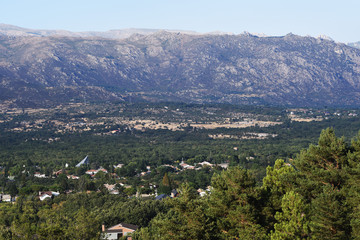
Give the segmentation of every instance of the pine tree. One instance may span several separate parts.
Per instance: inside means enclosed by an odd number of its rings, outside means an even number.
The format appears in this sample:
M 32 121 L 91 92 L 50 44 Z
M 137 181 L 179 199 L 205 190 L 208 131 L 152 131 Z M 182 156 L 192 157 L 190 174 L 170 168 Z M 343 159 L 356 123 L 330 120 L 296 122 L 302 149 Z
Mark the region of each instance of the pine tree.
M 265 229 L 260 224 L 260 214 L 261 208 L 259 205 L 260 200 L 259 191 L 256 187 L 256 183 L 254 179 L 247 170 L 237 167 L 235 168 L 231 168 L 226 171 L 224 171 L 219 175 L 215 175 L 212 180 L 212 189 L 209 202 L 209 214 L 213 219 L 217 219 L 217 227 L 223 239 L 265 239 Z
M 344 182 L 344 175 L 342 170 L 348 166 L 348 160 L 347 156 L 349 149 L 343 138 L 336 138 L 333 128 L 329 128 L 322 131 L 320 135 L 319 141 L 317 146 L 313 145 L 310 145 L 309 149 L 301 152 L 299 156 L 294 163 L 296 168 L 303 174 L 305 175 L 308 180 L 316 182 L 316 185 L 320 186 L 319 192 L 321 192 L 321 187 L 328 184 L 337 187 L 341 187 Z
M 322 239 L 349 239 L 351 235 L 351 230 L 349 214 L 349 208 L 347 204 L 346 205 L 346 200 L 342 192 L 337 189 L 330 186 L 326 186 L 321 194 L 315 199 L 311 202 L 312 212 L 311 223 L 310 223 L 312 234 L 315 238 Z
M 346 170 L 347 180 L 345 188 L 346 192 L 346 200 L 347 204 L 351 207 L 350 214 L 350 223 L 352 230 L 352 235 L 353 239 L 360 240 L 360 130 L 358 134 L 352 141 L 351 144 L 351 149 L 352 151 L 348 153 L 349 166 Z
M 169 177 L 167 172 L 165 173 L 159 188 L 158 191 L 159 193 L 170 194 L 172 189 L 172 186 L 171 181 Z
M 172 199 L 168 199 L 167 202 L 171 208 L 169 212 L 165 214 L 160 214 L 155 218 L 153 219 L 149 228 L 141 230 L 142 231 L 133 235 L 138 239 L 163 239 L 176 240 L 199 239 L 203 240 L 210 239 L 219 239 L 215 228 L 216 222 L 215 220 L 206 215 L 207 204 L 204 200 L 199 198 L 199 196 L 193 188 L 191 188 L 189 184 L 185 183 L 179 189 L 180 193 L 179 197 Z
M 286 163 L 281 158 L 275 161 L 274 167 L 268 166 L 266 170 L 266 175 L 263 179 L 263 189 L 270 192 L 272 206 L 276 211 L 281 208 L 281 204 L 282 198 L 284 194 L 292 189 L 293 187 L 292 177 L 295 170 L 290 164 Z
M 263 184 L 262 189 L 264 190 L 262 198 L 265 205 L 263 209 L 264 221 L 264 225 L 266 225 L 268 230 L 273 229 L 275 222 L 276 222 L 275 215 L 276 212 L 281 211 L 282 204 L 282 200 L 285 194 L 293 189 L 295 184 L 293 179 L 296 178 L 296 172 L 294 168 L 289 163 L 285 163 L 283 159 L 277 159 L 273 167 L 268 166 L 266 170 L 266 175 L 263 179 Z
M 271 233 L 271 240 L 286 240 L 305 239 L 309 239 L 309 222 L 307 214 L 307 206 L 300 195 L 292 191 L 290 191 L 284 195 L 281 206 L 282 210 L 276 213 L 275 218 L 278 222 L 274 227 L 275 230 Z
M 163 186 L 171 187 L 170 179 L 167 172 L 164 174 L 164 176 L 162 182 Z
M 74 224 L 71 225 L 66 232 L 66 238 L 69 239 L 81 239 L 86 240 L 95 239 L 99 239 L 100 233 L 99 229 L 100 227 L 100 222 L 95 214 L 93 214 L 89 212 L 83 207 L 81 207 L 76 213 L 75 217 L 74 218 Z

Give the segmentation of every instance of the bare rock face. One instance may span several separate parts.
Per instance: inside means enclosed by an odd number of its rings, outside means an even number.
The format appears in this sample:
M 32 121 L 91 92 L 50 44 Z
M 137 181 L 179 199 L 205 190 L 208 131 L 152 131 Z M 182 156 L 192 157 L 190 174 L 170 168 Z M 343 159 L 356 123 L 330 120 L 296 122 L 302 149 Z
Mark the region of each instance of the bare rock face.
M 325 38 L 302 37 L 291 34 L 281 37 L 261 37 L 249 34 L 233 35 L 211 35 L 189 34 L 160 31 L 145 35 L 134 34 L 124 39 L 115 39 L 94 37 L 52 36 L 16 36 L 0 35 L 0 100 L 16 101 L 20 104 L 56 103 L 73 100 L 110 101 L 121 101 L 129 98 L 156 101 L 217 102 L 226 102 L 236 104 L 263 104 L 293 106 L 360 106 L 360 50 Z

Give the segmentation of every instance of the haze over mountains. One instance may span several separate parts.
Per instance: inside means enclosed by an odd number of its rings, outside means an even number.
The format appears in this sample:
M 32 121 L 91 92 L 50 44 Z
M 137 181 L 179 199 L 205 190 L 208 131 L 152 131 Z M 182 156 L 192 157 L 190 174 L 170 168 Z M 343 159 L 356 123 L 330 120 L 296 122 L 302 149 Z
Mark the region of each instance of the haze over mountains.
M 145 30 L 122 30 L 99 33 L 94 32 L 76 33 L 60 31 L 30 30 L 7 25 L 0 25 L 0 100 L 13 102 L 19 105 L 35 105 L 54 104 L 70 101 L 89 100 L 93 101 L 134 99 L 133 100 L 202 102 L 227 102 L 235 104 L 262 104 L 296 106 L 360 106 L 360 50 L 342 43 L 338 43 L 324 38 L 303 37 L 291 34 L 280 37 L 261 37 L 246 33 L 238 35 L 220 34 L 200 34 L 192 32 Z

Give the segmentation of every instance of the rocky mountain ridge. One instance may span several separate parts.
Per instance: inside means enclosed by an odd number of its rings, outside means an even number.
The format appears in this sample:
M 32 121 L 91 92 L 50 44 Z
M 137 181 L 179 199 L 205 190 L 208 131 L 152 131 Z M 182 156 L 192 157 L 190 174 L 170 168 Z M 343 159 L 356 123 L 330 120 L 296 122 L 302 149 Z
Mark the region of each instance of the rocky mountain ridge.
M 247 33 L 238 35 L 186 34 L 179 32 L 158 31 L 150 34 L 133 34 L 129 37 L 121 39 L 114 39 L 99 37 L 47 36 L 18 36 L 0 35 L 0 100 L 14 102 L 18 104 L 38 104 L 85 100 L 96 101 L 116 101 L 129 100 L 204 102 L 225 102 L 235 104 L 263 104 L 293 106 L 360 106 L 360 50 L 346 45 L 322 38 L 303 37 L 291 34 L 280 37 L 261 37 Z
M 360 40 L 359 42 L 349 43 L 347 44 L 352 47 L 359 48 L 360 50 Z
M 0 24 L 0 35 L 10 36 L 14 37 L 25 36 L 30 37 L 28 36 L 43 37 L 55 36 L 74 37 L 81 37 L 85 38 L 90 37 L 97 37 L 115 39 L 122 39 L 127 38 L 134 34 L 148 35 L 164 30 L 156 29 L 144 29 L 138 28 L 120 29 L 105 31 L 91 31 L 75 32 L 64 30 L 57 30 L 35 29 L 29 29 L 7 24 Z M 171 32 L 189 34 L 196 35 L 201 34 L 194 31 L 174 30 L 165 30 Z M 212 34 L 224 34 L 219 32 L 209 33 Z

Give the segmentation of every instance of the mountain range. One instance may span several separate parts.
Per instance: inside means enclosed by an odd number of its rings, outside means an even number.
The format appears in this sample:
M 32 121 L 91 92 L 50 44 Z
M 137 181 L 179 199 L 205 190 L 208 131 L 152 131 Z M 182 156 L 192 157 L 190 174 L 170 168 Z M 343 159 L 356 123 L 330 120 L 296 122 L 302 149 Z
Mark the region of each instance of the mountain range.
M 348 45 L 353 47 L 358 48 L 360 49 L 360 40 L 359 42 L 349 43 Z
M 299 36 L 292 34 L 277 37 L 246 33 L 237 35 L 221 33 L 202 34 L 185 31 L 171 31 L 136 29 L 77 33 L 53 30 L 31 30 L 3 24 L 0 27 L 0 100 L 20 106 L 37 106 L 57 104 L 72 101 L 122 101 L 126 100 L 157 101 L 177 101 L 201 103 L 208 102 L 314 107 L 323 106 L 360 106 L 360 49 L 322 37 Z

